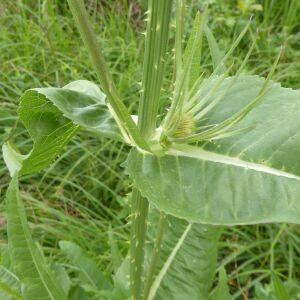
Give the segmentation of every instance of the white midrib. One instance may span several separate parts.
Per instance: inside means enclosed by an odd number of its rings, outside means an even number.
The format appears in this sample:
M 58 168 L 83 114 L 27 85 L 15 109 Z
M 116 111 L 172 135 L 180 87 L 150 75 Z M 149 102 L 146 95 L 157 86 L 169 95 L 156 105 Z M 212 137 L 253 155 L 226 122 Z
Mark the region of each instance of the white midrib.
M 151 287 L 147 300 L 153 300 L 157 292 L 158 288 L 159 288 L 164 277 L 169 269 L 177 254 L 192 226 L 191 222 L 190 224 L 188 224 L 185 230 L 180 237 L 177 242 L 171 253 L 166 261 L 163 266 L 159 273 L 156 277 Z
M 195 158 L 202 160 L 234 166 L 257 171 L 276 176 L 279 176 L 291 179 L 295 179 L 300 181 L 300 177 L 296 175 L 280 170 L 260 164 L 251 162 L 244 161 L 236 157 L 232 157 L 207 151 L 197 147 L 186 145 L 175 144 L 165 153 L 174 156 L 181 156 Z

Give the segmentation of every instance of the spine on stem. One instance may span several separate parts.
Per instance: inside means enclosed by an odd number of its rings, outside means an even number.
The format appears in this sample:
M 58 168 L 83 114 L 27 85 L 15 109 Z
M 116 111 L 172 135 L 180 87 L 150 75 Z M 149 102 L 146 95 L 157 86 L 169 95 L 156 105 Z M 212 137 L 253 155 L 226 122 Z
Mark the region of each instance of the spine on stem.
M 159 107 L 165 59 L 167 49 L 171 10 L 172 6 L 172 0 L 148 0 L 148 16 L 146 38 L 142 83 L 142 90 L 138 116 L 138 124 L 142 137 L 147 140 L 151 137 L 155 130 L 156 126 L 156 121 Z M 145 244 L 146 238 L 148 210 L 148 203 L 147 199 L 143 198 L 138 191 L 134 188 L 132 199 L 131 239 L 130 242 L 130 278 L 131 300 L 137 300 L 141 299 L 141 294 L 144 278 L 143 269 Z

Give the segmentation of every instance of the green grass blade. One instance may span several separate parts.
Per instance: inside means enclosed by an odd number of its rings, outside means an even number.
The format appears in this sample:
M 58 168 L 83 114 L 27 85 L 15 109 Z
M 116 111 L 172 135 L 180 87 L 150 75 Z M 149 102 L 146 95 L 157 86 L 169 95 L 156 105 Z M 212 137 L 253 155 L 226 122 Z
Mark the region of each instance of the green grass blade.
M 12 264 L 16 274 L 22 282 L 22 294 L 25 300 L 47 300 L 63 300 L 67 298 L 45 263 L 44 259 L 32 239 L 26 219 L 25 209 L 19 195 L 17 174 L 15 173 L 8 188 L 6 196 L 7 218 L 8 243 Z

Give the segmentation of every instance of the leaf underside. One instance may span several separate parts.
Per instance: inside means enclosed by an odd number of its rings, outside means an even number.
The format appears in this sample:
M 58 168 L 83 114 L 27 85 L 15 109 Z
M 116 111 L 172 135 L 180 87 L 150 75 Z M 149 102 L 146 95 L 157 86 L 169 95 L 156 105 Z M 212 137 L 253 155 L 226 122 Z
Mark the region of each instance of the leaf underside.
M 11 259 L 14 270 L 21 282 L 21 286 L 22 294 L 25 300 L 47 300 L 62 300 L 67 299 L 64 293 L 45 263 L 41 253 L 32 240 L 26 218 L 25 210 L 22 201 L 19 196 L 17 174 L 17 172 L 12 179 L 6 194 L 7 216 L 8 245 Z
M 154 299 L 162 299 L 166 300 L 170 299 L 186 299 L 187 294 L 191 300 L 207 300 L 210 289 L 214 278 L 217 259 L 218 240 L 222 232 L 223 228 L 219 226 L 197 224 L 193 224 L 166 272 L 158 289 Z M 189 224 L 187 221 L 170 216 L 167 216 L 157 269 L 156 275 L 161 269 Z M 108 299 L 124 300 L 129 298 L 129 260 L 125 259 L 117 272 L 114 282 L 115 287 L 114 296 Z M 147 273 L 153 250 L 153 243 L 156 233 L 159 214 L 157 210 L 152 208 L 149 213 L 148 239 L 152 242 L 147 243 L 145 259 L 145 274 Z
M 142 194 L 159 209 L 169 214 L 194 222 L 222 225 L 252 224 L 256 223 L 275 222 L 300 223 L 300 118 L 300 95 L 299 91 L 283 88 L 279 84 L 271 83 L 271 87 L 258 105 L 240 122 L 232 129 L 245 128 L 255 125 L 255 129 L 227 138 L 192 146 L 184 145 L 173 145 L 164 157 L 157 157 L 132 150 L 127 161 L 127 171 Z M 217 124 L 229 117 L 249 103 L 256 95 L 263 84 L 265 79 L 254 76 L 241 76 L 221 101 L 207 117 L 206 124 Z M 233 78 L 228 78 L 218 92 L 219 94 Z
M 184 241 L 179 249 L 158 290 L 155 299 L 185 299 L 187 295 L 190 300 L 204 300 L 208 299 L 208 293 L 211 287 L 215 272 L 217 257 L 218 240 L 222 231 L 222 227 L 197 224 L 193 224 Z M 188 225 L 188 222 L 171 216 L 167 216 L 164 233 L 163 241 L 160 254 L 160 262 L 157 269 L 159 270 L 167 259 L 173 249 Z M 157 211 L 151 210 L 150 215 L 150 238 L 154 238 L 157 221 Z M 149 259 L 154 245 L 153 244 L 147 245 L 147 255 Z
M 21 169 L 19 172 L 20 175 L 28 174 L 37 172 L 47 167 L 52 163 L 80 126 L 99 135 L 110 137 L 117 140 L 122 140 L 122 136 L 105 103 L 105 96 L 96 85 L 91 82 L 84 80 L 71 82 L 71 83 L 62 88 L 39 88 L 26 91 L 20 100 L 20 105 L 18 111 L 20 119 L 24 124 L 34 142 L 32 150 L 24 161 Z

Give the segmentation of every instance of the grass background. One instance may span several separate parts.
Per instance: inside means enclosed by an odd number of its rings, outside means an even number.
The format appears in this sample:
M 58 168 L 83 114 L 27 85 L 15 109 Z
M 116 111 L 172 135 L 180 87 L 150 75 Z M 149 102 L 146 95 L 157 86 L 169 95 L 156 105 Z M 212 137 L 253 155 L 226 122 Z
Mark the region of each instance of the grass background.
M 34 176 L 26 176 L 22 181 L 21 189 L 33 234 L 51 260 L 63 260 L 57 246 L 59 240 L 70 240 L 81 246 L 108 276 L 114 271 L 114 262 L 125 256 L 128 248 L 129 225 L 128 225 L 130 181 L 124 174 L 121 164 L 126 156 L 126 146 L 100 137 L 91 136 L 84 131 L 80 131 L 53 165 L 48 169 Z M 20 0 L 10 1 L 0 0 L 0 143 L 11 137 L 24 152 L 31 148 L 31 142 L 22 126 L 17 120 L 18 97 L 28 88 L 47 86 L 62 86 L 73 80 L 84 79 L 96 81 L 88 56 L 79 37 L 65 0 Z M 235 62 L 234 73 L 247 52 L 249 44 L 256 37 L 254 51 L 245 69 L 245 73 L 266 76 L 281 46 L 285 46 L 284 54 L 280 61 L 274 79 L 281 82 L 284 87 L 300 88 L 300 2 L 296 0 L 247 0 L 228 1 L 218 0 L 209 0 L 209 22 L 222 50 L 226 51 L 252 15 L 253 19 L 250 33 L 242 41 L 228 64 Z M 228 228 L 221 240 L 218 267 L 225 266 L 228 274 L 230 287 L 234 299 L 273 299 L 270 282 L 270 270 L 277 272 L 285 283 L 293 286 L 295 299 L 300 299 L 300 226 L 272 224 Z M 136 112 L 141 79 L 145 28 L 144 15 L 144 1 L 124 0 L 88 0 L 87 4 L 99 41 L 103 45 L 104 53 L 123 99 L 132 112 Z M 0 244 L 6 245 L 6 229 L 4 203 L 3 199 L 9 180 L 9 176 L 2 160 L 0 160 Z M 174 27 L 170 36 L 170 44 L 162 104 L 166 103 L 171 90 L 174 36 Z M 188 36 L 196 10 L 203 8 L 203 1 L 189 0 L 188 4 L 185 31 Z M 203 69 L 209 72 L 211 67 L 207 46 L 204 45 Z

